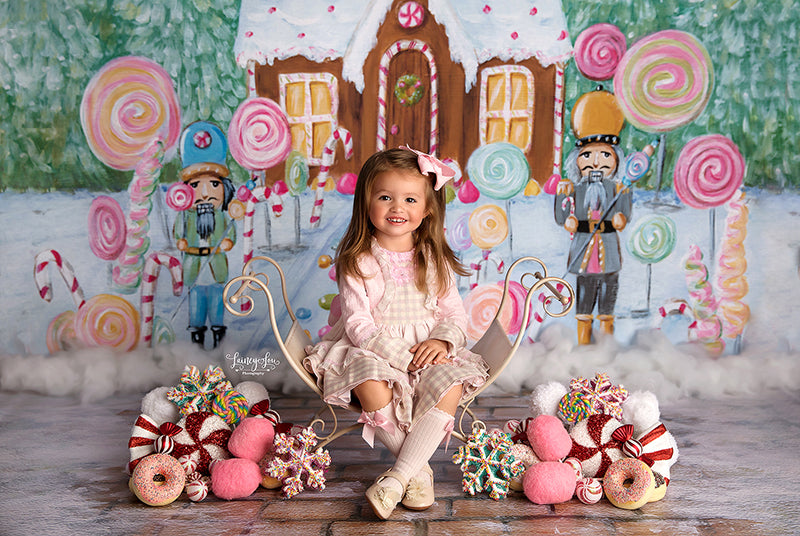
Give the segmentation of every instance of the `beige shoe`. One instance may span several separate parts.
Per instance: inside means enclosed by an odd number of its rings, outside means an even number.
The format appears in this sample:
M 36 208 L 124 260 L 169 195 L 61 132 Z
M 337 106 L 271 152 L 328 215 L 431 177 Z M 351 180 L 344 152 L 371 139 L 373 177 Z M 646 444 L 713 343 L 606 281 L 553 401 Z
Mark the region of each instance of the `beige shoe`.
M 397 491 L 393 488 L 382 484 L 387 477 L 391 477 L 399 481 L 403 488 L 407 488 L 407 482 L 403 476 L 391 470 L 383 473 L 378 477 L 373 485 L 368 488 L 365 495 L 370 505 L 377 516 L 383 520 L 387 520 L 396 507 L 397 503 L 401 500 L 403 493 Z
M 433 484 L 433 471 L 430 465 L 426 464 L 418 475 L 410 479 L 404 496 L 402 500 L 402 504 L 409 509 L 418 511 L 425 510 L 431 507 L 435 500 L 435 496 Z M 423 472 L 424 475 L 420 476 Z

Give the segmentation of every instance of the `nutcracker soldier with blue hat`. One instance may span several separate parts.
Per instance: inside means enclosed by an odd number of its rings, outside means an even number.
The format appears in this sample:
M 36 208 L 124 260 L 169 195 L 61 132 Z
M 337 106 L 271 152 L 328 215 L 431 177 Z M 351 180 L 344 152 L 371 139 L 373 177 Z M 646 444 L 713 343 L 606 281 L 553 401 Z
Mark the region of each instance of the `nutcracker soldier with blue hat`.
M 183 266 L 184 283 L 189 289 L 189 328 L 192 341 L 204 348 L 206 332 L 210 326 L 213 338 L 213 347 L 217 347 L 225 337 L 223 290 L 228 277 L 228 262 L 226 253 L 234 246 L 236 239 L 236 229 L 227 213 L 228 206 L 234 196 L 235 190 L 226 164 L 227 150 L 227 141 L 223 132 L 215 124 L 202 121 L 190 124 L 183 132 L 180 141 L 182 169 L 180 173 L 181 180 L 193 189 L 194 201 L 191 207 L 179 214 L 175 222 L 173 232 L 177 248 L 184 253 Z

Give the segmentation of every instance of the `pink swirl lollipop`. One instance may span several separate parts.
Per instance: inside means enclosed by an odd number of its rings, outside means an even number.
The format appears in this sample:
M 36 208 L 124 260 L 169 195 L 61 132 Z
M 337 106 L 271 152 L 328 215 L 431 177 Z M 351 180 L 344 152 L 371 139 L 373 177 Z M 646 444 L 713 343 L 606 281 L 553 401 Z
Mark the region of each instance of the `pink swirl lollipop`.
M 184 211 L 190 208 L 194 203 L 194 189 L 186 183 L 180 182 L 176 182 L 167 190 L 166 201 L 167 206 L 176 211 Z
M 678 157 L 674 172 L 674 184 L 677 195 L 686 204 L 695 208 L 707 208 L 719 206 L 730 200 L 742 184 L 745 170 L 745 161 L 738 148 L 729 138 L 717 134 L 695 137 L 684 146 Z
M 139 315 L 135 308 L 125 299 L 115 295 L 105 294 L 100 294 L 91 298 L 78 311 L 75 315 L 75 330 L 78 340 L 89 347 L 111 347 L 126 351 L 132 350 L 138 344 L 140 329 Z
M 124 249 L 126 232 L 126 219 L 123 211 L 118 202 L 109 196 L 99 196 L 92 201 L 89 211 L 88 222 L 89 245 L 92 252 L 99 258 L 105 260 L 113 260 L 118 258 Z
M 574 52 L 576 64 L 579 70 L 585 77 L 595 81 L 607 80 L 613 77 L 618 65 L 626 50 L 626 38 L 616 25 L 605 23 L 600 23 L 592 26 L 582 31 L 575 41 Z
M 495 284 L 485 284 L 471 290 L 464 300 L 464 306 L 469 318 L 467 330 L 467 336 L 472 340 L 478 340 L 485 333 L 492 321 L 499 307 L 502 297 L 502 288 Z M 500 319 L 502 325 L 508 329 L 514 318 L 513 307 L 505 306 Z
M 667 132 L 692 121 L 702 113 L 711 95 L 713 84 L 713 69 L 710 57 L 704 46 L 691 34 L 675 30 L 665 30 L 646 37 L 637 42 L 625 53 L 616 70 L 613 83 L 615 93 L 626 119 L 635 127 L 647 132 Z
M 285 160 L 291 151 L 291 137 L 288 122 L 278 104 L 268 98 L 252 97 L 242 102 L 234 113 L 228 129 L 228 141 L 231 154 L 237 162 L 245 168 L 251 170 L 266 170 Z
M 447 241 L 453 250 L 461 252 L 467 250 L 472 244 L 469 227 L 469 213 L 464 213 L 455 220 L 452 225 L 448 226 L 446 233 Z
M 178 103 L 171 79 L 165 70 L 149 59 L 133 56 L 125 56 L 109 61 L 90 81 L 83 95 L 80 109 L 81 123 L 90 148 L 97 158 L 110 167 L 121 170 L 133 170 L 140 158 L 153 140 L 160 136 L 164 141 L 167 149 L 174 147 L 179 137 L 181 121 Z

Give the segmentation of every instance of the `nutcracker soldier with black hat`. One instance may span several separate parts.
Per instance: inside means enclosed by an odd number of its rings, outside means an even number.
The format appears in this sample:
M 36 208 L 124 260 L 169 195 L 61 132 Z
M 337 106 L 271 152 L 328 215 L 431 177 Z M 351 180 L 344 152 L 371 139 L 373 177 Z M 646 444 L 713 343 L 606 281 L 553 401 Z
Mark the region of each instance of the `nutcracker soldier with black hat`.
M 623 115 L 614 95 L 599 87 L 594 91 L 587 93 L 578 98 L 572 111 L 571 126 L 577 140 L 576 146 L 568 155 L 565 162 L 566 177 L 559 181 L 555 201 L 555 221 L 573 235 L 568 260 L 568 272 L 576 275 L 576 318 L 579 344 L 589 344 L 591 340 L 595 306 L 601 331 L 613 335 L 615 316 L 614 312 L 619 284 L 618 278 L 621 267 L 621 257 L 619 232 L 624 229 L 631 216 L 632 192 L 624 186 L 618 173 L 624 160 L 624 154 L 619 145 L 619 135 L 624 123 Z
M 217 347 L 225 336 L 223 290 L 228 277 L 228 262 L 226 253 L 234 246 L 236 239 L 236 229 L 226 212 L 235 192 L 226 163 L 227 151 L 227 141 L 224 134 L 216 125 L 203 121 L 190 124 L 184 131 L 180 140 L 182 167 L 180 178 L 193 189 L 194 197 L 193 205 L 178 215 L 175 222 L 173 232 L 177 248 L 184 253 L 183 266 L 184 283 L 189 289 L 189 328 L 194 343 L 204 347 L 208 321 L 213 337 L 213 347 Z

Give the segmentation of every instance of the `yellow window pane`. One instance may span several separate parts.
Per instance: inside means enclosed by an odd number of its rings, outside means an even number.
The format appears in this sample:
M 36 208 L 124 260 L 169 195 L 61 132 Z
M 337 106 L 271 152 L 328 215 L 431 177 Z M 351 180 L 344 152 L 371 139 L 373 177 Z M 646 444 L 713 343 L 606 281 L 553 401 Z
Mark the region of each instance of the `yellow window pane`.
M 490 75 L 487 79 L 487 110 L 492 111 L 502 111 L 505 98 L 505 77 L 501 74 L 496 75 Z
M 487 120 L 487 125 L 486 144 L 491 143 L 505 141 L 505 120 L 498 118 L 491 118 Z
M 315 123 L 313 126 L 313 158 L 321 158 L 324 146 L 331 134 L 332 130 L 330 122 L 326 122 L 322 123 Z
M 285 86 L 286 90 L 286 112 L 288 117 L 302 117 L 305 113 L 305 85 L 303 82 L 289 83 Z
M 290 128 L 292 139 L 292 149 L 302 152 L 303 154 L 307 154 L 306 135 L 305 128 L 303 124 L 292 124 Z
M 528 83 L 527 78 L 525 75 L 518 73 L 511 73 L 511 110 L 526 110 L 528 106 Z
M 530 129 L 528 120 L 523 118 L 515 118 L 510 121 L 510 125 L 509 142 L 519 147 L 524 150 L 527 146 L 530 138 Z
M 331 95 L 329 89 L 328 84 L 324 82 L 313 82 L 310 84 L 311 92 L 311 100 L 312 114 L 317 115 L 330 114 L 332 110 Z

